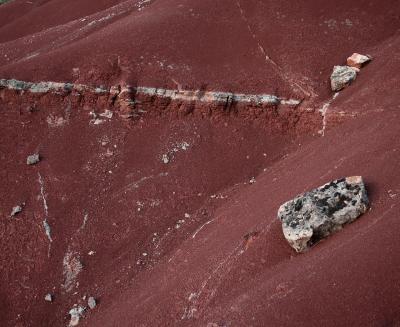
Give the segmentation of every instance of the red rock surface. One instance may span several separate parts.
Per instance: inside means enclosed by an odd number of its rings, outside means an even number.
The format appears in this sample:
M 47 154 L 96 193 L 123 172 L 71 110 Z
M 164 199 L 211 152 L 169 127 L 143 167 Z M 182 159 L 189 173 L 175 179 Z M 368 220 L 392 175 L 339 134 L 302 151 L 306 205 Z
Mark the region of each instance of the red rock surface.
M 116 115 L 95 126 L 89 111 L 104 112 L 106 104 L 94 100 L 82 106 L 70 96 L 48 94 L 33 96 L 23 92 L 0 92 L 0 248 L 0 318 L 2 326 L 68 326 L 68 312 L 75 304 L 88 306 L 83 297 L 95 296 L 98 305 L 87 313 L 78 326 L 396 326 L 400 323 L 399 222 L 400 177 L 399 80 L 399 2 L 339 1 L 330 3 L 315 1 L 151 1 L 138 7 L 139 1 L 39 1 L 32 3 L 16 0 L 0 7 L 0 78 L 15 78 L 28 81 L 48 80 L 99 85 L 129 84 L 142 86 L 195 89 L 272 94 L 287 98 L 305 99 L 297 108 L 243 108 L 239 110 L 200 108 L 205 115 L 163 106 L 157 99 L 153 109 L 130 121 Z M 317 244 L 311 251 L 298 255 L 286 243 L 276 214 L 279 206 L 294 196 L 338 177 L 363 175 L 371 203 L 371 210 L 340 232 Z M 329 89 L 329 75 L 333 65 L 340 65 L 352 52 L 369 53 L 375 59 L 362 70 L 354 83 L 333 99 Z M 80 271 L 67 289 L 64 260 Z M 297 117 L 292 124 L 271 124 L 271 117 Z M 26 166 L 26 157 L 38 151 L 42 160 L 34 166 Z M 11 219 L 11 209 L 24 201 L 23 211 Z M 44 231 L 43 220 L 51 227 L 51 243 Z M 52 304 L 43 300 L 47 293 L 55 295 Z M 327 102 L 322 120 L 317 112 Z M 170 163 L 162 163 L 163 154 L 169 154 Z

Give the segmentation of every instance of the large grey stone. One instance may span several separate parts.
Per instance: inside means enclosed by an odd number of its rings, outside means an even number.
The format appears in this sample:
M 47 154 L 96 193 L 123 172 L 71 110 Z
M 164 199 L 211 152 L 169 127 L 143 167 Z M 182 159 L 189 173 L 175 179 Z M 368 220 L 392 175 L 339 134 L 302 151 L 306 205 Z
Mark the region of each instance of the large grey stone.
M 351 82 L 355 80 L 356 78 L 358 69 L 353 67 L 343 66 L 334 66 L 333 71 L 330 78 L 332 91 L 336 92 L 351 84 Z
M 354 176 L 333 181 L 311 191 L 297 196 L 294 199 L 282 204 L 278 211 L 278 217 L 281 221 L 284 235 L 289 244 L 298 252 L 302 252 L 321 239 L 336 231 L 341 229 L 343 225 L 352 222 L 367 210 L 369 203 L 362 177 L 358 176 Z

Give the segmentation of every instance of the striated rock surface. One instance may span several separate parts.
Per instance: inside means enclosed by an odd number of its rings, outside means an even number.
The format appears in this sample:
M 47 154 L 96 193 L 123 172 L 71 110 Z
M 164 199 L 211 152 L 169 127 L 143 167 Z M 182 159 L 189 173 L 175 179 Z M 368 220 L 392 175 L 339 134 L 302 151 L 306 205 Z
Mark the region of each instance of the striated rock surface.
M 302 252 L 321 239 L 341 229 L 344 224 L 352 222 L 368 209 L 368 196 L 361 176 L 354 176 L 333 181 L 311 191 L 300 195 L 282 205 L 278 211 L 278 217 L 282 222 L 282 227 L 284 235 L 291 246 L 298 252 Z
M 366 64 L 372 60 L 371 56 L 359 54 L 358 53 L 354 53 L 349 57 L 347 59 L 347 65 L 351 67 L 354 67 L 359 69 Z
M 343 66 L 334 66 L 333 71 L 330 78 L 332 91 L 336 92 L 341 90 L 345 87 L 351 84 L 356 78 L 357 72 L 359 70 L 353 67 Z

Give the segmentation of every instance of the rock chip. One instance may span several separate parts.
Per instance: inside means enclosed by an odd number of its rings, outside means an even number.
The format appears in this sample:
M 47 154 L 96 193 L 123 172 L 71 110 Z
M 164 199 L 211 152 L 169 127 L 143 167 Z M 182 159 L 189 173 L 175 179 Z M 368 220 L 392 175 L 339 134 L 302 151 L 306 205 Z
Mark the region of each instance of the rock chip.
M 27 165 L 33 165 L 39 162 L 40 161 L 40 157 L 39 154 L 32 154 L 34 155 L 29 155 L 27 158 Z
M 351 67 L 354 67 L 359 69 L 366 64 L 372 60 L 371 56 L 359 54 L 358 53 L 354 53 L 349 57 L 347 59 L 347 65 Z
M 13 208 L 11 212 L 10 217 L 14 217 L 15 216 L 19 213 L 22 212 L 23 209 L 23 205 L 18 205 L 14 207 Z
M 94 309 L 96 307 L 97 303 L 95 298 L 93 297 L 89 297 L 88 300 L 88 305 L 90 309 Z
M 161 159 L 164 164 L 168 164 L 170 162 L 170 158 L 169 158 L 168 154 L 163 154 Z
M 345 66 L 334 66 L 333 71 L 330 78 L 331 86 L 332 91 L 336 92 L 351 84 L 351 82 L 355 80 L 358 70 L 357 68 Z
M 80 318 L 82 317 L 85 310 L 85 308 L 80 306 L 76 307 L 75 307 L 70 310 L 69 313 L 71 317 L 69 324 L 70 327 L 77 326 L 79 323 Z
M 289 244 L 298 252 L 302 252 L 321 239 L 341 229 L 344 224 L 352 222 L 367 210 L 369 203 L 362 177 L 358 176 L 354 176 L 333 181 L 313 190 L 297 196 L 294 199 L 282 204 L 278 211 L 278 217 L 281 221 L 284 235 Z
M 45 300 L 45 301 L 49 302 L 53 302 L 53 298 L 52 294 L 48 293 L 47 295 L 46 293 Z

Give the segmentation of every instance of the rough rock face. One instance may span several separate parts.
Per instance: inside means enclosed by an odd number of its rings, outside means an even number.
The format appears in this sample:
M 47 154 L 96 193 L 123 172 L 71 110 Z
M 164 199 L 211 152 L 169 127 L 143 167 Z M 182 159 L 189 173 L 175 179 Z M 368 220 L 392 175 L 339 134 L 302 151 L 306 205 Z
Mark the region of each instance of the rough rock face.
M 290 245 L 298 252 L 302 252 L 319 240 L 338 230 L 340 230 L 344 224 L 352 222 L 368 209 L 368 199 L 365 187 L 361 176 L 354 176 L 333 181 L 311 191 L 300 195 L 282 205 L 278 211 L 278 217 L 282 222 L 283 233 Z
M 331 89 L 336 92 L 351 84 L 351 82 L 355 80 L 356 78 L 357 73 L 357 69 L 352 67 L 344 66 L 334 66 L 333 71 L 330 78 L 331 84 Z
M 351 67 L 354 67 L 359 69 L 363 66 L 370 61 L 371 61 L 371 57 L 367 55 L 357 54 L 359 53 L 354 53 L 349 57 L 347 59 L 347 65 Z

